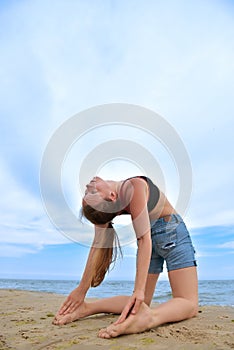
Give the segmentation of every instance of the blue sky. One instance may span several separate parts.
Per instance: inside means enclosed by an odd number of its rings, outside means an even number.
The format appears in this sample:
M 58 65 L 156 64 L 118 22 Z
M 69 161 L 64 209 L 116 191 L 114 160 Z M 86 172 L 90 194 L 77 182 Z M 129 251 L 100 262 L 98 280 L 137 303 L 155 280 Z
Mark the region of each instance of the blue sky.
M 39 176 L 42 156 L 50 138 L 60 125 L 77 113 L 93 106 L 115 102 L 136 104 L 151 109 L 165 118 L 179 134 L 189 154 L 193 171 L 193 189 L 190 203 L 185 219 L 191 233 L 197 253 L 200 279 L 233 278 L 234 264 L 234 206 L 233 202 L 234 176 L 233 136 L 234 120 L 234 20 L 234 7 L 232 1 L 157 1 L 69 1 L 21 0 L 15 1 L 0 1 L 0 31 L 1 53 L 0 57 L 1 95 L 0 107 L 1 125 L 0 175 L 1 198 L 0 203 L 0 277 L 57 278 L 80 278 L 88 252 L 88 248 L 70 241 L 53 226 L 44 209 L 40 193 Z M 69 204 L 75 212 L 78 208 L 80 199 L 76 192 L 75 175 L 79 170 L 74 162 L 76 154 L 74 145 L 64 167 L 64 187 Z M 124 260 L 119 262 L 108 278 L 123 279 L 134 278 L 135 255 L 136 251 L 135 243 L 124 247 Z M 173 203 L 176 184 L 172 167 L 165 165 L 165 177 L 168 181 L 169 197 Z M 119 168 L 118 177 L 128 175 L 125 164 L 119 162 L 102 170 L 104 174 L 113 175 Z M 84 145 L 84 155 L 94 141 L 98 142 L 98 135 L 87 135 Z M 133 164 L 128 164 L 130 173 L 136 171 Z M 114 136 L 110 132 L 109 139 Z M 132 139 L 137 140 L 137 134 Z

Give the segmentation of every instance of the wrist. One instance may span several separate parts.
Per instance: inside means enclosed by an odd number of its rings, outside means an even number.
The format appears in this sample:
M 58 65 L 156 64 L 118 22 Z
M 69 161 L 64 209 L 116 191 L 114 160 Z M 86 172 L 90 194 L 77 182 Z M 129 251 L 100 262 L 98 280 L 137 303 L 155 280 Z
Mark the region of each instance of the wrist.
M 85 296 L 88 290 L 89 289 L 81 284 L 80 284 L 74 289 L 80 293 L 80 294 Z
M 133 293 L 142 292 L 140 293 L 145 293 L 145 289 L 144 289 L 137 288 L 133 290 Z
M 142 282 L 144 283 L 137 283 L 137 281 L 134 285 L 134 291 L 133 289 L 134 292 L 139 291 L 145 292 L 146 283 Z

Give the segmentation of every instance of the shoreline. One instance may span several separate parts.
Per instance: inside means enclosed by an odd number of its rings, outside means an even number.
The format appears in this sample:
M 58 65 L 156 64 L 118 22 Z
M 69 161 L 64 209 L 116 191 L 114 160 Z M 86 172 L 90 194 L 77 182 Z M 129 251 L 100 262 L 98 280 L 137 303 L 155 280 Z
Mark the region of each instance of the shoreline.
M 68 294 L 64 294 L 57 292 L 50 291 L 32 290 L 16 288 L 1 288 L 0 286 L 0 293 L 1 295 L 1 291 L 8 292 L 19 292 L 32 293 L 47 294 L 56 296 L 59 298 L 63 297 L 61 298 L 65 299 L 67 295 Z M 233 308 L 234 310 L 234 305 L 213 304 L 212 305 L 204 304 L 198 305 L 201 307 L 220 307 L 220 308 L 224 307 Z M 94 297 L 86 297 L 85 299 L 88 301 L 96 300 L 100 298 Z M 156 306 L 156 305 L 161 303 L 156 302 L 152 302 L 152 305 Z M 112 297 L 111 295 L 110 297 Z
M 0 279 L 0 289 L 12 289 L 29 291 L 50 292 L 63 295 L 65 298 L 79 283 L 72 280 L 59 280 L 25 279 Z M 199 296 L 199 305 L 204 306 L 211 305 L 234 306 L 234 296 L 233 292 L 234 286 L 234 280 L 227 280 L 223 281 L 219 280 L 198 280 Z M 133 281 L 104 280 L 102 284 L 97 288 L 90 288 L 86 296 L 88 298 L 98 298 L 111 297 L 115 295 L 117 290 L 119 295 L 131 295 L 134 285 Z M 152 302 L 159 303 L 163 303 L 171 298 L 171 287 L 168 279 L 166 280 L 159 280 L 157 283 L 156 293 L 154 293 Z
M 110 314 L 101 314 L 87 317 L 64 326 L 56 326 L 52 324 L 53 317 L 64 300 L 66 296 L 50 292 L 42 292 L 11 289 L 0 289 L 1 326 L 0 339 L 0 350 L 16 349 L 23 350 L 32 350 L 98 349 L 96 348 L 107 349 L 133 350 L 136 349 L 185 349 L 202 349 L 206 350 L 213 349 L 234 349 L 234 307 L 230 306 L 199 306 L 199 315 L 195 318 L 171 324 L 166 324 L 146 332 L 138 334 L 120 336 L 120 337 L 112 339 L 101 339 L 97 337 L 98 330 L 107 326 L 116 320 L 118 316 Z M 89 302 L 96 299 L 87 298 L 86 300 Z M 158 304 L 153 303 L 151 307 L 155 307 Z

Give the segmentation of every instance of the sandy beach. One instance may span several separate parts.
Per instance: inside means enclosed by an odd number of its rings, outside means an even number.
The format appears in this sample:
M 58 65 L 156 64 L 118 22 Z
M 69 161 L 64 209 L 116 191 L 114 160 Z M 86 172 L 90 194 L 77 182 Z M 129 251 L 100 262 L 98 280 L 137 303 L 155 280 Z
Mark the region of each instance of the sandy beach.
M 118 316 L 114 315 L 102 314 L 85 318 L 64 326 L 56 326 L 52 324 L 53 317 L 63 300 L 65 296 L 50 293 L 46 293 L 10 290 L 0 290 L 1 323 L 0 340 L 0 349 L 38 350 L 89 349 L 132 350 L 137 349 L 190 349 L 202 349 L 206 350 L 213 349 L 234 349 L 234 308 L 230 307 L 212 306 L 203 306 L 199 308 L 199 313 L 198 317 L 178 323 L 164 325 L 140 334 L 126 335 L 113 339 L 101 339 L 97 337 L 99 329 L 105 327 L 116 320 Z

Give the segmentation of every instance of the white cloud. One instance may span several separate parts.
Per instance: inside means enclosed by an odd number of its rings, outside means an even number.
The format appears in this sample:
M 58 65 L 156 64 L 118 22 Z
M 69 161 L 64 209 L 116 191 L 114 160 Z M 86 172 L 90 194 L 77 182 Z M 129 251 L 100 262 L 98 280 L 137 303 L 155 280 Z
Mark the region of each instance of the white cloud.
M 234 27 L 230 12 L 221 1 L 195 2 L 149 2 L 147 6 L 139 1 L 132 12 L 133 2 L 104 3 L 74 2 L 68 5 L 66 1 L 61 1 L 55 5 L 45 1 L 24 1 L 10 5 L 1 15 L 6 36 L 1 36 L 2 45 L 1 68 L 3 99 L 1 103 L 4 125 L 3 139 L 9 139 L 3 144 L 2 152 L 5 157 L 5 164 L 1 164 L 1 216 L 4 226 L 1 236 L 12 242 L 19 242 L 23 235 L 25 242 L 42 242 L 49 244 L 66 241 L 49 223 L 38 195 L 31 192 L 26 181 L 18 178 L 22 169 L 15 159 L 28 160 L 28 171 L 36 165 L 38 172 L 42 152 L 52 131 L 73 114 L 93 105 L 117 101 L 138 104 L 151 108 L 165 117 L 181 135 L 190 154 L 194 173 L 194 184 L 193 195 L 189 211 L 189 221 L 194 226 L 222 224 L 233 224 L 234 215 L 231 191 L 234 177 L 233 153 L 232 149 L 234 53 L 232 44 Z M 77 204 L 70 194 L 72 204 Z M 9 232 L 8 239 L 4 232 Z
M 208 246 L 207 245 L 207 249 L 206 251 L 201 249 L 197 250 L 196 253 L 196 258 L 200 259 L 201 258 L 208 258 L 217 257 L 221 257 L 223 256 L 223 252 L 212 251 L 208 250 L 212 248 Z
M 234 249 L 234 241 L 229 241 L 231 242 L 227 242 L 222 244 L 218 246 L 219 248 L 228 249 Z
M 5 244 L 1 244 L 0 258 L 1 257 L 17 257 L 17 258 L 30 254 L 34 254 L 38 253 L 38 247 L 29 246 L 17 245 Z
M 0 212 L 1 221 L 0 230 L 0 242 L 3 243 L 33 244 L 38 246 L 45 244 L 59 244 L 68 243 L 68 240 L 53 227 L 48 218 L 43 208 L 41 199 L 31 193 L 19 183 L 17 183 L 17 175 L 15 178 L 11 173 L 3 161 L 0 161 L 0 189 L 1 193 Z

